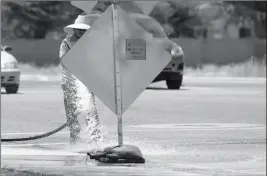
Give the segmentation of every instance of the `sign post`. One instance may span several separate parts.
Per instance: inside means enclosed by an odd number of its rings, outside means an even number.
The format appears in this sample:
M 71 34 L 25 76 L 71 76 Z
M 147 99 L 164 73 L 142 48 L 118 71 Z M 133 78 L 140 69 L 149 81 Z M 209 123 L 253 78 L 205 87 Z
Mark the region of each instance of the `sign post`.
M 116 107 L 116 112 L 118 120 L 118 142 L 119 146 L 122 146 L 123 144 L 123 139 L 122 120 L 122 101 L 121 97 L 120 72 L 120 60 L 118 48 L 119 46 L 119 28 L 118 9 L 118 1 L 113 1 L 112 6 L 112 13 L 113 31 L 113 53 L 115 61 L 114 60 L 115 66 L 115 70 L 114 68 L 115 74 L 115 92 L 116 97 L 115 101 Z

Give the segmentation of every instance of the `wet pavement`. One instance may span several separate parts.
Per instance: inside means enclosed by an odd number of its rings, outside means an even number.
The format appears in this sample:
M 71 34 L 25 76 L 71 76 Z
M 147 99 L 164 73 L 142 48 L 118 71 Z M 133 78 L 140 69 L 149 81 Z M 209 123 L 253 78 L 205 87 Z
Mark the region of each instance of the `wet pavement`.
M 266 81 L 262 80 L 241 79 L 237 80 L 227 79 L 188 79 L 184 81 L 185 86 L 179 91 L 173 91 L 167 90 L 164 83 L 152 84 L 137 100 L 128 110 L 123 117 L 124 127 L 124 143 L 139 146 L 146 159 L 146 163 L 138 165 L 119 165 L 101 164 L 91 160 L 86 160 L 88 156 L 77 152 L 86 150 L 95 146 L 88 146 L 84 143 L 71 147 L 68 143 L 68 128 L 54 135 L 44 139 L 32 141 L 7 143 L 2 143 L 1 154 L 1 168 L 14 168 L 13 175 L 31 174 L 25 171 L 37 172 L 35 175 L 65 175 L 69 176 L 100 175 L 145 175 L 162 175 L 189 176 L 193 175 L 202 176 L 262 176 L 266 174 Z M 28 82 L 21 85 L 20 94 L 14 95 L 1 94 L 2 138 L 11 137 L 27 136 L 51 130 L 65 122 L 62 92 L 58 83 L 46 82 L 48 83 Z M 116 127 L 116 117 L 97 99 L 98 107 L 105 136 L 105 141 L 96 147 L 102 147 L 117 144 Z M 5 175 L 3 169 L 0 175 Z

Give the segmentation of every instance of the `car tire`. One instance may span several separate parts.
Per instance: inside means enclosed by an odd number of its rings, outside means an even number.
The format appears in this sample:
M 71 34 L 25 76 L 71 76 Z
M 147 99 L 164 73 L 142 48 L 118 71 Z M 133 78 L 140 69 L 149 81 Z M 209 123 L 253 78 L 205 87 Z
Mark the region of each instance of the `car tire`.
M 166 82 L 168 89 L 175 90 L 173 89 L 179 90 L 182 84 L 183 79 L 183 75 L 179 74 L 178 78 L 174 80 L 166 80 Z
M 20 85 L 9 85 L 5 87 L 6 93 L 10 94 L 14 94 L 18 92 L 19 86 Z

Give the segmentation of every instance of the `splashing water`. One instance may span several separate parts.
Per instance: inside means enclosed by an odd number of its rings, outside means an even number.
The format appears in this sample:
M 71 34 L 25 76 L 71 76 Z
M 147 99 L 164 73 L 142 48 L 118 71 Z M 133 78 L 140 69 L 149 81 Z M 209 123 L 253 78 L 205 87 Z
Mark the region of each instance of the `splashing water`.
M 81 118 L 85 119 L 86 124 L 82 129 L 82 131 L 85 131 L 87 135 L 87 144 L 91 145 L 94 143 L 98 143 L 103 141 L 104 137 L 104 133 L 101 132 L 101 127 L 98 116 L 98 111 L 95 102 L 95 98 L 94 94 L 90 92 L 84 84 L 79 81 L 77 81 L 77 92 L 79 99 L 80 100 L 76 103 L 79 104 L 80 110 L 83 114 Z M 79 120 L 80 122 L 85 120 Z

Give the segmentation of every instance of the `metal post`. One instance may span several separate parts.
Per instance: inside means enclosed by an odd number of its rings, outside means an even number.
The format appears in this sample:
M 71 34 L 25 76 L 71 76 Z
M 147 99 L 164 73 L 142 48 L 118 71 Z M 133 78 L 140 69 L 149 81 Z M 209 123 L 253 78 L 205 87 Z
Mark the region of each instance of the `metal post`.
M 112 6 L 112 12 L 113 30 L 113 51 L 115 62 L 115 82 L 116 100 L 116 109 L 118 121 L 118 142 L 119 146 L 122 146 L 123 145 L 123 141 L 122 122 L 122 107 L 121 92 L 120 79 L 120 75 L 119 50 L 118 52 L 119 46 L 119 28 L 118 9 L 118 1 L 113 1 Z

